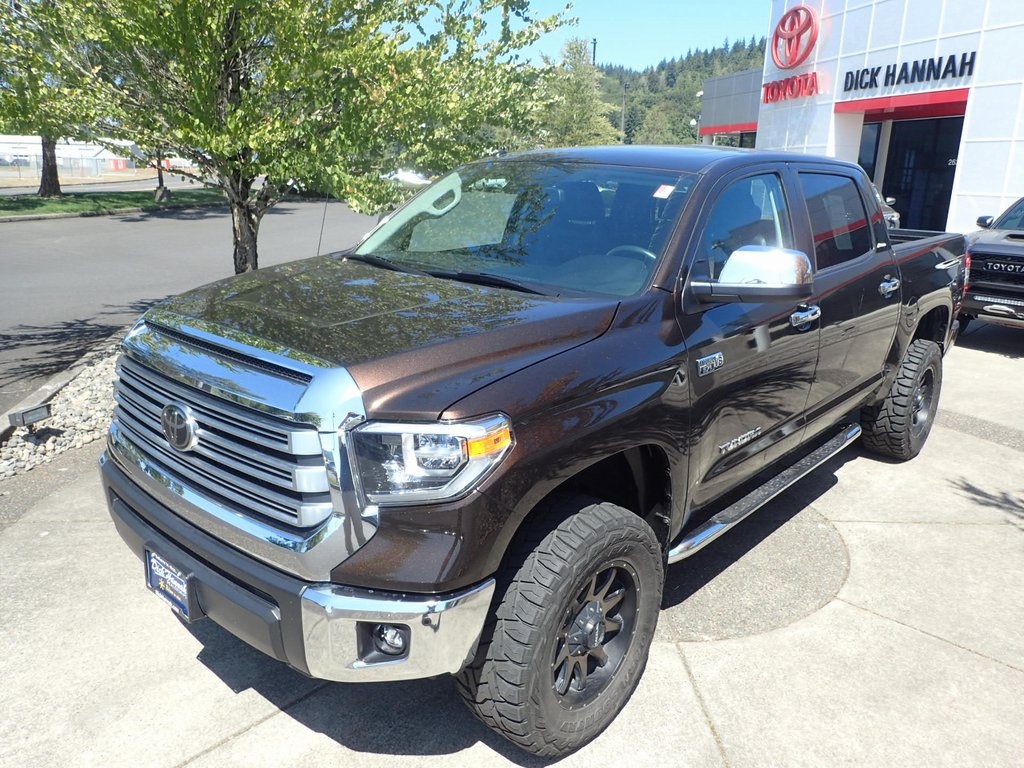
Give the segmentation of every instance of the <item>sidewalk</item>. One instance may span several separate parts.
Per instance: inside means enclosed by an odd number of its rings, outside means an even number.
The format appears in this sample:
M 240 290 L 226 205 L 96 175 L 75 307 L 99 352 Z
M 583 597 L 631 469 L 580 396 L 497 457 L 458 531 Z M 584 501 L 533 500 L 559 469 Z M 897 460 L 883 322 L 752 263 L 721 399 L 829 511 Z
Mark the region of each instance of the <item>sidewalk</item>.
M 665 600 L 650 660 L 636 694 L 605 734 L 558 765 L 761 766 L 1019 766 L 1024 741 L 1024 476 L 1024 413 L 1011 408 L 998 426 L 977 417 L 977 385 L 991 381 L 996 402 L 1019 402 L 1020 356 L 981 326 L 948 355 L 939 421 L 923 454 L 909 464 L 889 464 L 852 449 L 837 457 L 694 558 L 669 569 Z M 3 768 L 63 766 L 448 766 L 544 765 L 509 746 L 471 718 L 446 679 L 359 686 L 311 681 L 256 652 L 208 621 L 186 630 L 143 586 L 142 564 L 121 544 L 106 512 L 95 471 L 95 444 L 0 486 L 0 506 L 39 495 L 0 535 L 0 763 Z

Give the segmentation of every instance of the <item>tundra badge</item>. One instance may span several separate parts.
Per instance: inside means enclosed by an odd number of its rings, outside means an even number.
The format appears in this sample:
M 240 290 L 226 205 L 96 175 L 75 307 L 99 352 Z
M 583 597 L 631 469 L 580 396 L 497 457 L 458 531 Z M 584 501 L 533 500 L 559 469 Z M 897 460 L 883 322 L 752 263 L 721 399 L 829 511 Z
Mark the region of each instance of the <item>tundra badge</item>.
M 724 366 L 724 356 L 720 351 L 713 354 L 697 359 L 697 373 L 700 378 L 707 375 Z

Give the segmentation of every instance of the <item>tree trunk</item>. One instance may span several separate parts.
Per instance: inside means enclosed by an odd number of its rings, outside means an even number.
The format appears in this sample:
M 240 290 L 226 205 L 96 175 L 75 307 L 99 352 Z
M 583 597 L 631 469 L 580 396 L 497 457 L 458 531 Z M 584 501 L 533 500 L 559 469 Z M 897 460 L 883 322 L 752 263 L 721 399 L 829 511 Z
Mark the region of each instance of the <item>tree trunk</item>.
M 42 155 L 41 180 L 38 195 L 42 197 L 56 197 L 62 194 L 59 180 L 58 169 L 55 152 L 56 140 L 45 136 L 42 139 Z
M 260 218 L 250 203 L 231 200 L 230 207 L 232 215 L 235 275 L 258 269 L 258 263 L 257 240 Z

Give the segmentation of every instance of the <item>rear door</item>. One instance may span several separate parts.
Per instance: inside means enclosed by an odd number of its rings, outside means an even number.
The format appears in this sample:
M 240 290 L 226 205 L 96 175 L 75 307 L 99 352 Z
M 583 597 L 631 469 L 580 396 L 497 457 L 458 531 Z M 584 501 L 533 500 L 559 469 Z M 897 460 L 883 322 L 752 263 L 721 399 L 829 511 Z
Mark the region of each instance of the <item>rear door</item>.
M 796 165 L 797 182 L 804 202 L 799 211 L 808 218 L 814 244 L 815 294 L 813 301 L 821 310 L 820 330 L 821 342 L 817 368 L 807 404 L 807 420 L 813 432 L 820 431 L 857 405 L 880 384 L 884 365 L 894 339 L 900 312 L 901 285 L 900 276 L 880 210 L 855 170 L 845 173 L 833 166 L 820 167 Z
M 766 448 L 798 429 L 813 379 L 818 350 L 818 327 L 816 321 L 794 325 L 792 318 L 802 307 L 791 302 L 700 304 L 687 294 L 678 320 L 688 349 L 688 378 L 691 394 L 690 507 L 703 505 L 757 473 L 764 465 Z M 796 248 L 790 201 L 785 191 L 786 167 L 775 164 L 724 178 L 711 190 L 687 250 L 687 280 L 716 281 L 732 252 L 744 244 Z

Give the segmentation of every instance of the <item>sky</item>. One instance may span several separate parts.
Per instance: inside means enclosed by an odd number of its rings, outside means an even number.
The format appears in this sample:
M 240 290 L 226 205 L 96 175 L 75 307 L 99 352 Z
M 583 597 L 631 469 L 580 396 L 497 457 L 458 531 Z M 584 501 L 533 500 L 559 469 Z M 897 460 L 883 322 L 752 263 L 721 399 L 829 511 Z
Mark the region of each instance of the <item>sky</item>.
M 570 38 L 597 39 L 597 62 L 642 70 L 663 60 L 684 55 L 688 49 L 707 49 L 720 45 L 727 36 L 731 43 L 738 39 L 748 41 L 753 36 L 759 39 L 769 33 L 770 0 L 575 0 L 571 15 L 580 19 L 577 25 L 556 30 L 543 38 L 533 49 L 539 53 L 558 60 L 562 45 Z M 565 7 L 565 0 L 531 0 L 531 11 L 538 16 L 547 15 Z

